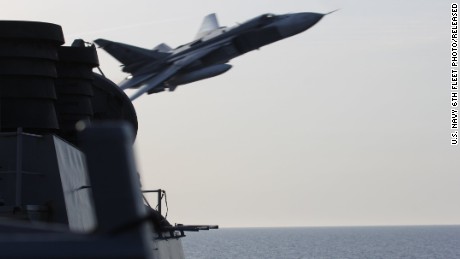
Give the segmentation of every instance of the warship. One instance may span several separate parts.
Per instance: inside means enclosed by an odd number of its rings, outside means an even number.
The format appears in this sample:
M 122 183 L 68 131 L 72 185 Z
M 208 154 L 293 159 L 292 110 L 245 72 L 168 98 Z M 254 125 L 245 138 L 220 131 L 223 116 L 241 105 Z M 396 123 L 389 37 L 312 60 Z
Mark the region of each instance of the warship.
M 61 26 L 43 22 L 21 21 L 0 21 L 0 258 L 145 258 L 164 259 L 185 257 L 181 243 L 186 231 L 212 230 L 219 226 L 170 224 L 162 213 L 164 190 L 142 190 L 134 161 L 132 149 L 138 126 L 136 113 L 133 104 L 119 87 L 100 73 L 93 72 L 100 66 L 95 45 L 77 39 L 69 46 L 63 46 L 64 38 Z M 158 196 L 156 207 L 152 207 L 142 194 L 146 192 L 154 192 Z

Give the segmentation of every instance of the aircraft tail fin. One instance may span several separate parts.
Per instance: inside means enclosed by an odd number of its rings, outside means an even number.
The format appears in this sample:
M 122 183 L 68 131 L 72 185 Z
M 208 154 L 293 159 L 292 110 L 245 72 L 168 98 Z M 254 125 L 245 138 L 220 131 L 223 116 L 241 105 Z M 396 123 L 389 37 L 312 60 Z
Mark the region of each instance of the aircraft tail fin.
M 103 39 L 98 39 L 94 41 L 94 42 L 106 51 L 125 66 L 145 61 L 153 61 L 164 57 L 164 56 L 169 54 L 157 51 L 153 51 L 151 50 L 129 45 L 127 44 L 115 42 Z
M 214 13 L 207 15 L 204 19 L 198 32 L 195 38 L 196 39 L 200 38 L 213 31 L 219 28 L 219 26 L 217 18 L 215 13 Z

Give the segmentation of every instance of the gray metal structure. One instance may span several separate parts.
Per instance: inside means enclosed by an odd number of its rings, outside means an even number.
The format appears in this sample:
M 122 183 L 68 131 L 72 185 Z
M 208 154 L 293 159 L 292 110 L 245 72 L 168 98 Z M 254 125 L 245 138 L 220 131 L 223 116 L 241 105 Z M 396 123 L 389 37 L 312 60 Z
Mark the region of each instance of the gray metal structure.
M 232 59 L 263 46 L 300 33 L 310 28 L 327 14 L 311 13 L 306 12 L 281 15 L 264 14 L 236 26 L 228 28 L 219 26 L 215 13 L 205 17 L 200 29 L 194 41 L 180 46 L 174 49 L 163 43 L 151 50 L 98 38 L 95 42 L 124 65 L 122 71 L 132 74 L 127 79 L 119 84 L 122 89 L 139 88 L 129 99 L 133 100 L 145 93 L 156 93 L 167 90 L 174 91 L 177 86 L 216 76 L 228 71 L 232 66 L 227 63 Z
M 132 146 L 137 130 L 137 117 L 132 102 L 118 86 L 103 76 L 91 72 L 99 64 L 95 47 L 77 39 L 71 46 L 63 47 L 64 39 L 61 27 L 51 23 L 19 21 L 0 21 L 0 258 L 15 258 L 20 259 L 35 258 L 120 258 L 183 259 L 184 255 L 180 239 L 185 236 L 183 231 L 195 231 L 212 229 L 218 226 L 171 225 L 161 213 L 163 189 L 158 191 L 158 209 L 152 208 L 144 199 L 133 157 Z

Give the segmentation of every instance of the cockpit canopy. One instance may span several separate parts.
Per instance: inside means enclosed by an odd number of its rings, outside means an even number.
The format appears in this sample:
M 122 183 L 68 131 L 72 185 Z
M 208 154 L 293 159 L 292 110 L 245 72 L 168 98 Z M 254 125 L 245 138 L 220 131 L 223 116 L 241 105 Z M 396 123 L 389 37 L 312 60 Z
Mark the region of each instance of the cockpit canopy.
M 272 13 L 268 13 L 261 15 L 254 18 L 244 23 L 247 27 L 262 27 L 266 25 L 271 23 L 280 17 Z
M 266 13 L 268 14 L 264 14 L 258 17 L 258 19 L 262 26 L 263 25 L 264 25 L 270 22 L 271 22 L 276 19 L 277 16 L 275 14 L 271 13 Z

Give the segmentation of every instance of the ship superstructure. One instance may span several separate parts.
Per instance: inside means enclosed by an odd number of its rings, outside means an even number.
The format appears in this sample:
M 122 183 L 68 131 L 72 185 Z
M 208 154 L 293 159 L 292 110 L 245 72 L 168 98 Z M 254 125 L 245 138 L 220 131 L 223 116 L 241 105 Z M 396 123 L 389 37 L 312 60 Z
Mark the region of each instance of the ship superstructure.
M 95 46 L 76 39 L 71 46 L 63 46 L 64 39 L 61 27 L 51 23 L 19 21 L 0 21 L 0 258 L 185 258 L 180 239 L 186 231 L 195 231 L 214 228 L 218 226 L 197 226 L 171 225 L 160 212 L 164 190 L 152 190 L 158 194 L 158 207 L 154 209 L 144 200 L 131 148 L 137 131 L 137 116 L 131 101 L 118 86 L 102 75 L 92 71 L 99 65 Z

